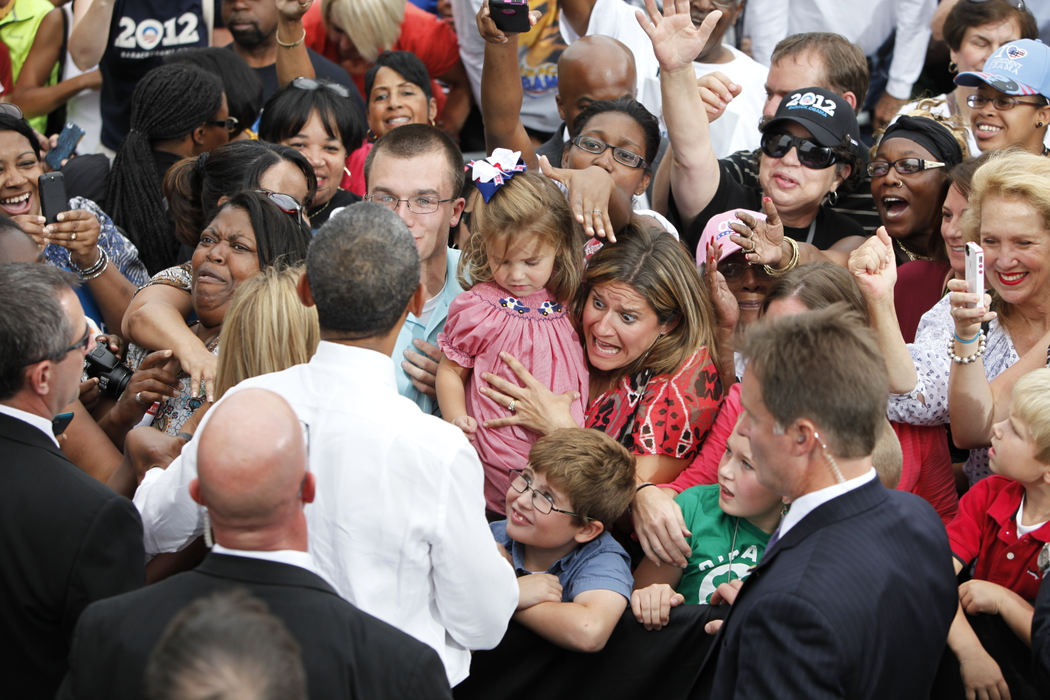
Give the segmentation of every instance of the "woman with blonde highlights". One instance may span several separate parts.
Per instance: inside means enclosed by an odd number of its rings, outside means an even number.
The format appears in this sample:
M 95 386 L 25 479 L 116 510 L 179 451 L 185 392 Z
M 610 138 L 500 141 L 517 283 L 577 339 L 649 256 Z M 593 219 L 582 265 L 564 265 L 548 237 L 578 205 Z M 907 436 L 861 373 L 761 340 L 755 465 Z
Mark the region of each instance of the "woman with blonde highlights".
M 1050 339 L 1050 159 L 1014 149 L 994 155 L 973 176 L 969 208 L 962 218 L 965 239 L 979 243 L 984 252 L 985 287 L 992 293 L 968 294 L 966 280 L 954 279 L 947 283 L 950 293 L 922 317 L 913 344 L 905 345 L 893 316 L 892 267 L 883 266 L 886 245 L 880 250 L 877 239 L 857 250 L 849 263 L 868 300 L 890 371 L 891 393 L 889 419 L 919 424 L 951 423 L 953 439 L 958 446 L 972 449 L 964 470 L 972 483 L 988 475 L 987 448 L 993 423 L 1002 419 L 1016 377 L 1046 364 Z

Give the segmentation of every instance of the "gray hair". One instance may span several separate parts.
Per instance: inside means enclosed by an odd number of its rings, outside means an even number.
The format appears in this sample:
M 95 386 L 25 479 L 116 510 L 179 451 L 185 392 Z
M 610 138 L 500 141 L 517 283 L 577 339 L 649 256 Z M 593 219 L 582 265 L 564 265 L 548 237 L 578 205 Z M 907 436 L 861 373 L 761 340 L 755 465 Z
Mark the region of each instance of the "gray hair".
M 398 323 L 420 281 L 420 263 L 414 239 L 404 222 L 393 212 L 382 205 L 364 202 L 347 207 L 325 223 L 311 243 L 307 256 L 306 274 L 317 309 L 321 329 L 346 340 L 355 340 L 384 335 Z
M 77 287 L 80 283 L 75 276 L 49 265 L 32 263 L 0 263 L 0 299 L 5 300 L 0 306 L 0 400 L 11 398 L 22 389 L 24 378 L 24 369 L 27 365 L 49 359 L 56 359 L 68 345 L 74 330 L 59 301 L 61 291 Z

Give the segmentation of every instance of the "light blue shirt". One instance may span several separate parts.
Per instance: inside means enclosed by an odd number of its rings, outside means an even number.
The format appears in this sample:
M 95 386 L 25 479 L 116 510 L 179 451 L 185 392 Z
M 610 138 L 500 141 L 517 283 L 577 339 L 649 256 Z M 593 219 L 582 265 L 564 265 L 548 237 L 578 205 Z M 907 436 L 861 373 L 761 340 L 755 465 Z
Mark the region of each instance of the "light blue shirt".
M 419 338 L 436 345 L 438 334 L 443 330 L 451 301 L 463 291 L 457 279 L 457 270 L 461 251 L 454 249 L 447 249 L 447 267 L 445 284 L 437 298 L 437 303 L 425 326 L 415 314 L 409 313 L 398 337 L 392 356 L 395 366 L 395 374 L 399 393 L 417 404 L 424 413 L 439 415 L 437 400 L 417 390 L 413 384 L 411 378 L 401 367 L 401 363 L 404 359 L 404 351 L 409 348 L 414 349 L 413 340 Z

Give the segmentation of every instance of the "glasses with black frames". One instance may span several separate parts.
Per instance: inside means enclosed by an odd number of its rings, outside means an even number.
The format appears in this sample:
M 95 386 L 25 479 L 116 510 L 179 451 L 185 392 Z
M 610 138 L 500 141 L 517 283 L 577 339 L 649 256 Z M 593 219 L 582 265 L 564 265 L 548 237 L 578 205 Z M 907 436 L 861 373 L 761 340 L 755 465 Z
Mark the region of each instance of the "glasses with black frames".
M 946 167 L 945 162 L 931 161 L 916 157 L 905 157 L 892 162 L 881 160 L 872 161 L 867 166 L 867 172 L 870 177 L 884 177 L 888 174 L 891 167 L 901 175 L 910 175 L 922 172 L 926 170 Z
M 763 134 L 761 140 L 761 150 L 768 156 L 774 158 L 784 158 L 792 148 L 796 149 L 798 161 L 803 166 L 810 169 L 824 169 L 834 164 L 838 159 L 833 149 L 821 145 L 810 138 L 798 137 L 785 133 L 769 132 Z
M 585 151 L 597 155 L 611 148 L 613 159 L 621 164 L 631 168 L 644 168 L 647 164 L 645 158 L 625 148 L 613 146 L 597 138 L 580 134 L 572 139 L 572 144 Z
M 974 109 L 982 109 L 991 102 L 997 111 L 1008 111 L 1019 105 L 1024 105 L 1038 107 L 1046 106 L 1046 101 L 1036 102 L 1021 100 L 1009 95 L 999 94 L 993 97 L 989 97 L 978 94 L 974 94 L 967 97 L 966 102 L 968 106 Z
M 57 362 L 61 360 L 69 353 L 75 350 L 84 351 L 90 343 L 92 334 L 90 325 L 86 323 L 84 335 L 78 341 L 73 344 L 54 354 L 46 356 L 42 358 L 25 363 L 25 366 L 32 365 L 47 360 Z
M 531 500 L 533 509 L 545 515 L 556 512 L 575 517 L 580 517 L 586 520 L 592 520 L 585 516 L 581 516 L 574 512 L 554 507 L 553 499 L 550 495 L 539 492 L 532 485 L 531 480 L 527 477 L 522 469 L 510 469 L 511 480 L 510 484 L 513 489 L 519 493 L 532 492 Z
M 231 116 L 223 120 L 209 120 L 205 122 L 206 124 L 223 127 L 226 131 L 231 132 L 236 131 L 240 121 L 235 117 Z

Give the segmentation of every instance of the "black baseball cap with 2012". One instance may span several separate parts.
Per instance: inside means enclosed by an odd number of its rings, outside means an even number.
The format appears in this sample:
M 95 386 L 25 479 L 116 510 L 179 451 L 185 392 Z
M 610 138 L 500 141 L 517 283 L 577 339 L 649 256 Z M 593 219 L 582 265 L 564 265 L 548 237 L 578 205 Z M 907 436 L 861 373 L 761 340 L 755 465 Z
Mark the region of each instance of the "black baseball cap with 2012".
M 820 145 L 827 147 L 845 147 L 863 158 L 864 150 L 860 143 L 860 133 L 856 116 L 851 105 L 842 97 L 826 89 L 818 87 L 808 87 L 789 92 L 783 99 L 774 117 L 762 127 L 762 132 L 766 133 L 785 123 L 792 122 L 804 127 Z

